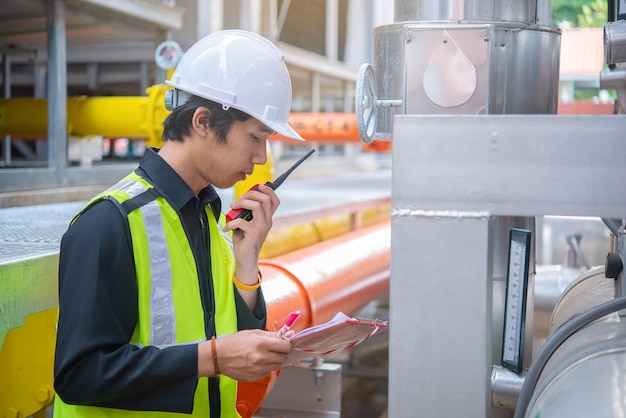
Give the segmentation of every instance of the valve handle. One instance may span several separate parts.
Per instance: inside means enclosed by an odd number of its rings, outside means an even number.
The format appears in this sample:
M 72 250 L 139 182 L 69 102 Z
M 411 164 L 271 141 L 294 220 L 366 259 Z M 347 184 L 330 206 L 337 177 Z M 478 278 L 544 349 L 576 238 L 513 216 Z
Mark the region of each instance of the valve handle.
M 377 120 L 377 90 L 372 65 L 365 63 L 361 65 L 358 73 L 356 85 L 355 106 L 358 132 L 363 143 L 368 144 L 372 142 L 376 130 Z
M 380 100 L 377 96 L 377 88 L 373 68 L 368 62 L 361 65 L 358 73 L 356 85 L 355 104 L 357 127 L 360 137 L 363 143 L 368 144 L 372 142 L 376 133 L 377 121 L 377 111 L 379 106 L 392 107 L 399 107 L 403 105 L 403 100 Z

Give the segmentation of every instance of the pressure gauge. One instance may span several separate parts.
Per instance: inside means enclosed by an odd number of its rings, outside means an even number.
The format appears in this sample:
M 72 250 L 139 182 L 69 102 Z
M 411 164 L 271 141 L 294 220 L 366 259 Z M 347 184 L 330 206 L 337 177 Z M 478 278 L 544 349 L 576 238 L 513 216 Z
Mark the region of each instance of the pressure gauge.
M 526 319 L 526 312 L 531 238 L 531 231 L 527 230 L 512 228 L 509 234 L 509 247 L 505 302 L 505 311 L 502 356 L 502 366 L 516 373 L 521 373 L 523 366 L 525 325 Z
M 155 62 L 158 67 L 163 70 L 168 70 L 173 68 L 177 65 L 181 58 L 183 54 L 182 49 L 178 43 L 174 41 L 164 41 L 157 46 L 155 50 L 154 56 Z

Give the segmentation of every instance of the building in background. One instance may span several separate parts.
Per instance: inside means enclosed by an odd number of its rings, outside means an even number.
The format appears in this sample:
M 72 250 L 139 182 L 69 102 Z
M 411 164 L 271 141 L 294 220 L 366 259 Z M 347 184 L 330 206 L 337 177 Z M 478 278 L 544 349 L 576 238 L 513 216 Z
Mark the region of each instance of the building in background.
M 559 114 L 614 114 L 614 100 L 606 90 L 600 90 L 600 73 L 604 68 L 604 53 L 603 30 L 602 26 L 592 28 L 568 28 L 562 30 L 560 62 Z M 587 92 L 586 96 L 591 97 L 580 98 L 576 96 L 582 92 Z

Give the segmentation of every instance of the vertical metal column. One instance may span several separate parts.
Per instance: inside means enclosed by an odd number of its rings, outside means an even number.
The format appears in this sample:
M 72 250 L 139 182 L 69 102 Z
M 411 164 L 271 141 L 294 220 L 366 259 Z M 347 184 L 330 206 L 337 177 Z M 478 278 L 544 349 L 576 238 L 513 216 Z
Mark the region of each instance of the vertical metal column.
M 329 60 L 336 61 L 338 58 L 338 15 L 339 7 L 338 0 L 326 0 L 326 17 L 325 40 L 325 55 Z
M 200 39 L 210 34 L 223 28 L 224 4 L 224 0 L 196 0 L 196 7 L 197 12 L 196 21 L 196 38 Z
M 320 100 L 321 92 L 321 77 L 320 73 L 316 72 L 311 72 L 311 112 L 317 113 L 320 112 L 321 104 L 321 98 Z
M 64 2 L 60 0 L 46 2 L 48 46 L 47 98 L 48 116 L 48 167 L 55 171 L 59 186 L 66 182 L 67 156 L 67 77 L 66 58 L 65 7 Z
M 11 70 L 10 59 L 9 55 L 4 54 L 3 57 L 3 76 L 4 94 L 4 98 L 9 99 L 11 96 Z M 11 163 L 11 135 L 5 135 L 3 139 L 3 143 L 4 165 L 8 167 Z
M 241 0 L 229 1 L 223 1 L 223 29 L 235 29 L 240 28 L 241 20 Z
M 492 315 L 492 285 L 486 278 L 491 276 L 491 262 L 484 256 L 491 253 L 490 245 L 491 223 L 487 212 L 461 213 L 411 210 L 404 198 L 397 199 L 402 193 L 411 194 L 410 185 L 403 182 L 401 172 L 396 170 L 396 147 L 402 145 L 397 140 L 394 144 L 394 156 L 392 182 L 392 246 L 390 324 L 389 417 L 489 417 L 491 407 L 489 377 L 492 361 L 491 327 Z

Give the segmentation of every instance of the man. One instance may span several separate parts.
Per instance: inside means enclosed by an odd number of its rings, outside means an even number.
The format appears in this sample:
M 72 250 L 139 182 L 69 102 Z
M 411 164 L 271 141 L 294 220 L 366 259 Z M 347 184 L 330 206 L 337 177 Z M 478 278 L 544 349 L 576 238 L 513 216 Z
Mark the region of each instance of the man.
M 230 208 L 252 210 L 252 220 L 236 219 L 225 224 L 219 197 L 213 187 L 228 188 L 252 173 L 254 165 L 266 163 L 266 140 L 275 132 L 296 139 L 302 139 L 287 123 L 291 102 L 291 83 L 280 51 L 268 40 L 248 31 L 219 31 L 200 40 L 185 53 L 169 83 L 174 89 L 165 98 L 171 113 L 164 122 L 164 144 L 158 152 L 149 148 L 135 171 L 87 204 L 72 222 L 61 243 L 59 274 L 59 317 L 55 367 L 55 417 L 130 417 L 175 416 L 177 412 L 205 417 L 238 416 L 235 408 L 237 381 L 257 381 L 279 367 L 291 350 L 290 342 L 264 330 L 266 314 L 258 265 L 259 251 L 271 227 L 279 199 L 271 188 L 263 186 L 244 194 Z

